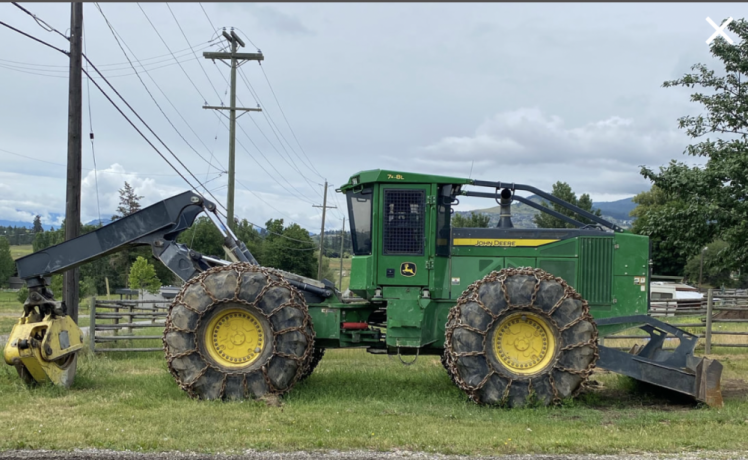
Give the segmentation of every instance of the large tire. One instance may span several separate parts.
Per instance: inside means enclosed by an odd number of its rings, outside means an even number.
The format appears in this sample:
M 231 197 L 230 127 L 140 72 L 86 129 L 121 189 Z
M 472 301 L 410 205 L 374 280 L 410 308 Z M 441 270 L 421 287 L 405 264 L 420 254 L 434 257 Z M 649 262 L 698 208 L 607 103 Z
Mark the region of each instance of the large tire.
M 240 263 L 210 269 L 185 283 L 169 309 L 163 339 L 168 368 L 181 388 L 195 399 L 256 399 L 277 396 L 287 393 L 299 379 L 309 364 L 314 342 L 313 326 L 303 296 L 280 276 L 269 269 L 245 263 Z
M 445 344 L 445 366 L 456 384 L 475 402 L 480 404 L 521 407 L 533 399 L 543 405 L 555 404 L 566 398 L 575 396 L 592 371 L 598 356 L 596 325 L 590 315 L 587 302 L 571 287 L 562 280 L 540 269 L 520 268 L 495 271 L 469 286 L 460 297 L 448 316 Z
M 302 374 L 299 381 L 303 381 L 311 375 L 323 357 L 325 353 L 326 348 L 321 348 L 315 347 L 312 352 L 310 358 L 309 363 L 306 369 Z

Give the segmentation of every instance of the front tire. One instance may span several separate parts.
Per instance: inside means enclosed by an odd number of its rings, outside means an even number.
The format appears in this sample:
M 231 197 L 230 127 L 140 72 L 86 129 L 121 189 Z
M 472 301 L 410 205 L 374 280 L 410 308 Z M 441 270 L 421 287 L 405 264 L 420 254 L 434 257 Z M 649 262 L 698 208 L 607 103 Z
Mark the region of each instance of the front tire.
M 180 387 L 192 397 L 199 399 L 256 399 L 281 395 L 289 391 L 300 378 L 308 365 L 314 344 L 314 333 L 311 319 L 303 296 L 280 276 L 268 269 L 245 263 L 240 263 L 210 269 L 185 283 L 169 309 L 163 340 L 168 367 Z
M 587 302 L 567 283 L 540 269 L 511 268 L 492 272 L 466 289 L 450 312 L 446 328 L 445 351 L 445 365 L 454 381 L 474 401 L 480 404 L 519 407 L 534 399 L 544 406 L 578 394 L 592 370 L 598 355 L 596 326 L 590 314 Z

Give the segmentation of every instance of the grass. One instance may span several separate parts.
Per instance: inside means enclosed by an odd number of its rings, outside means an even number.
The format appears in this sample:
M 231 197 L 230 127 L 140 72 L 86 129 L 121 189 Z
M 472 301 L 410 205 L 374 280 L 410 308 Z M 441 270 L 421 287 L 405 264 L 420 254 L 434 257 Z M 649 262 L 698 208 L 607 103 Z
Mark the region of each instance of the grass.
M 334 282 L 336 286 L 340 288 L 340 258 L 329 258 L 329 266 L 333 273 L 333 277 L 330 281 Z M 350 280 L 351 262 L 351 258 L 343 258 L 343 272 L 344 274 L 342 278 L 343 282 L 341 291 L 345 291 L 349 286 Z
M 25 388 L 9 366 L 0 367 L 0 423 L 5 433 L 0 439 L 0 449 L 50 449 L 97 448 L 157 451 L 237 452 L 246 449 L 285 451 L 329 449 L 407 450 L 461 454 L 565 453 L 673 452 L 700 450 L 743 450 L 747 448 L 748 402 L 744 392 L 725 393 L 724 408 L 708 408 L 691 404 L 668 404 L 633 385 L 629 379 L 610 374 L 595 374 L 593 378 L 608 387 L 602 391 L 588 392 L 563 407 L 510 410 L 481 407 L 467 401 L 462 392 L 452 384 L 436 357 L 420 357 L 414 366 L 404 367 L 395 359 L 369 355 L 362 350 L 329 350 L 313 375 L 285 397 L 280 408 L 253 401 L 235 402 L 194 401 L 178 388 L 168 371 L 162 353 L 123 353 L 93 356 L 89 353 L 81 354 L 75 385 L 69 390 L 48 386 Z M 748 355 L 723 355 L 724 379 L 735 379 L 748 373 Z
M 23 304 L 17 301 L 17 291 L 6 291 L 0 291 L 0 336 L 6 335 L 10 333 L 13 325 L 17 323 L 18 318 L 23 314 Z M 90 322 L 88 298 L 79 303 L 79 319 L 78 324 L 83 327 L 88 326 Z M 114 299 L 118 299 L 119 295 L 111 295 L 110 298 Z M 100 296 L 97 298 L 106 299 L 106 296 Z
M 10 247 L 11 255 L 14 260 L 32 253 L 33 252 L 32 245 L 28 244 L 29 245 L 11 245 Z

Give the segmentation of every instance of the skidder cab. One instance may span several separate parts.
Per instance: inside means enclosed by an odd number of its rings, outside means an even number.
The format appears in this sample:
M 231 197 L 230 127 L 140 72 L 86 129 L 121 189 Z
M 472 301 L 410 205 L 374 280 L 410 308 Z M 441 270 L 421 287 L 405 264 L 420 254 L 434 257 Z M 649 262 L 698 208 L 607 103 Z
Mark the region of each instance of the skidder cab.
M 577 394 L 595 366 L 683 393 L 712 405 L 721 405 L 720 362 L 693 356 L 698 337 L 648 316 L 649 280 L 649 245 L 647 237 L 636 235 L 531 186 L 384 170 L 372 170 L 356 173 L 338 191 L 346 195 L 353 249 L 349 296 L 330 283 L 260 266 L 246 247 L 221 220 L 213 204 L 189 190 L 80 237 L 17 260 L 19 276 L 27 281 L 33 294 L 45 287 L 45 278 L 129 246 L 150 245 L 155 256 L 185 282 L 169 310 L 164 333 L 164 346 L 169 369 L 177 382 L 191 397 L 206 399 L 262 398 L 282 395 L 313 372 L 327 348 L 365 347 L 370 353 L 396 355 L 406 364 L 422 355 L 439 355 L 451 379 L 478 404 L 522 406 L 532 397 L 547 405 Z M 43 341 L 29 341 L 30 355 L 17 339 L 6 344 L 5 359 L 33 382 L 43 378 L 36 370 L 63 356 L 75 356 L 79 342 L 71 341 L 63 353 L 45 353 Z M 176 242 L 177 236 L 191 225 L 200 212 L 206 213 L 222 233 L 227 260 L 205 256 Z M 500 219 L 494 228 L 451 228 L 451 217 L 461 195 L 493 199 L 500 205 Z M 572 224 L 577 228 L 549 229 L 522 229 L 512 226 L 511 204 L 517 200 Z M 650 334 L 647 345 L 630 354 L 599 345 L 598 336 L 636 327 Z M 515 194 L 526 190 L 572 211 L 589 224 L 563 215 Z M 28 324 L 44 327 L 44 317 L 25 314 L 10 337 L 26 337 Z M 673 352 L 662 349 L 666 337 L 676 337 L 681 343 Z M 77 326 L 61 321 L 58 333 L 78 334 Z M 72 378 L 56 379 L 54 383 L 69 384 Z M 53 312 L 56 301 L 46 298 Z

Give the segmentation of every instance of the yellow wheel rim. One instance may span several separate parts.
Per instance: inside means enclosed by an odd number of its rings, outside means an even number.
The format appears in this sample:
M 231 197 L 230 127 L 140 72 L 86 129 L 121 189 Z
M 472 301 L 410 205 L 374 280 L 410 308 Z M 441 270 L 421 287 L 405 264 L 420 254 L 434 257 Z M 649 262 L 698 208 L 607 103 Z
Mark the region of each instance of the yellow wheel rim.
M 493 350 L 498 361 L 515 374 L 528 375 L 539 373 L 547 367 L 555 355 L 556 341 L 553 331 L 545 320 L 536 314 L 525 312 L 513 314 L 501 320 L 495 331 L 493 343 Z
M 266 337 L 260 321 L 251 313 L 243 309 L 236 308 L 223 311 L 211 319 L 205 331 L 205 341 L 208 353 L 216 362 L 222 366 L 230 368 L 240 368 L 248 366 L 257 360 L 264 350 Z

